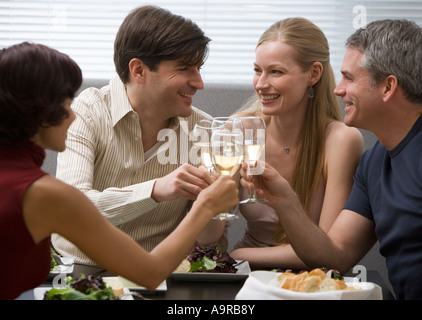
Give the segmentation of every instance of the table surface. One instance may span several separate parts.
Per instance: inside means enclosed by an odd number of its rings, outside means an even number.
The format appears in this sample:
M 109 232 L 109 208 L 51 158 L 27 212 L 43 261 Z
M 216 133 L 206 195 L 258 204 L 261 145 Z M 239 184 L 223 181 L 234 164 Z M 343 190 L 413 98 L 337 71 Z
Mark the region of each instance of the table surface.
M 170 277 L 166 281 L 167 287 L 167 291 L 156 291 L 152 292 L 142 291 L 141 293 L 145 298 L 157 300 L 234 300 L 236 295 L 242 287 L 245 280 L 227 281 L 188 281 L 176 280 Z M 382 288 L 383 300 L 392 300 L 394 297 L 386 285 L 377 271 L 373 270 L 367 270 L 367 281 L 378 284 Z M 75 265 L 74 271 L 71 275 L 78 278 L 80 274 L 100 276 L 105 277 L 114 275 L 104 270 L 99 268 L 87 266 Z M 24 300 L 34 300 L 32 289 L 22 295 L 19 299 Z M 43 286 L 51 286 L 51 282 L 46 282 Z M 346 274 L 346 276 L 357 276 L 352 274 Z

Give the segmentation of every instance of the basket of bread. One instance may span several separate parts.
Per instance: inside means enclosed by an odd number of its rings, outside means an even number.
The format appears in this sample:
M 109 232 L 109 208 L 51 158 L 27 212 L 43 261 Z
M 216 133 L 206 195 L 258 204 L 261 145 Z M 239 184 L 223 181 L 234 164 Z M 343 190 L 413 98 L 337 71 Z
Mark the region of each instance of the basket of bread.
M 277 299 L 288 300 L 378 300 L 382 299 L 382 290 L 378 285 L 368 282 L 360 282 L 356 279 L 339 276 L 330 271 L 326 271 L 320 268 L 298 273 L 289 272 L 255 271 L 251 272 L 248 278 L 235 298 L 239 300 L 273 300 Z
M 332 277 L 330 273 L 326 273 L 323 269 L 318 268 L 310 271 L 311 272 L 305 271 L 297 274 L 290 272 L 286 272 L 279 274 L 276 278 L 281 288 L 298 292 L 317 292 L 339 290 L 357 290 L 361 288 L 357 285 L 349 286 L 345 284 L 344 278 L 340 277 Z

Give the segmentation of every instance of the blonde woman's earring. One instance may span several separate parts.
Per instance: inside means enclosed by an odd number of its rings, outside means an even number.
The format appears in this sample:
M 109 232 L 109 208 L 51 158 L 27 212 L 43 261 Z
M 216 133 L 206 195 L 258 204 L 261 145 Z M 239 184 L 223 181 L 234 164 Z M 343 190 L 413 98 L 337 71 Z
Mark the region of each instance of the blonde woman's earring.
M 308 98 L 313 99 L 314 97 L 314 91 L 312 86 L 311 86 L 308 94 Z

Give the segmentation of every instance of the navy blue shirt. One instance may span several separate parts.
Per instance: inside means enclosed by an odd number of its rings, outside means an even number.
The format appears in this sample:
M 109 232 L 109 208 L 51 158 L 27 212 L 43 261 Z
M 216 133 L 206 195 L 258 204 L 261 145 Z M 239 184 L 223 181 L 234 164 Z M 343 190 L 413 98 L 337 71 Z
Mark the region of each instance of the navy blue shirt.
M 402 140 L 396 148 L 390 151 L 377 142 L 363 154 L 354 179 L 355 180 L 351 194 L 346 204 L 345 209 L 354 211 L 374 221 L 376 226 L 375 231 L 380 244 L 380 252 L 386 259 L 389 278 L 398 299 L 422 299 L 422 117 L 420 117 L 406 137 Z

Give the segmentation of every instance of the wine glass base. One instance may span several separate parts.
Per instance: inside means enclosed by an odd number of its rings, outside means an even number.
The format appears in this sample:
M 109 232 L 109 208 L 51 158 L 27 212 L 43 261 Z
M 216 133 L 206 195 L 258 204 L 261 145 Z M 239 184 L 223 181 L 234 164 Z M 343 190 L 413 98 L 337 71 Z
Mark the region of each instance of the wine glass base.
M 244 200 L 239 201 L 239 204 L 258 203 L 268 203 L 268 200 L 264 199 L 253 198 L 249 198 Z
M 238 219 L 239 217 L 238 215 L 230 213 L 221 213 L 216 216 L 212 218 L 215 220 L 226 221 L 232 221 Z

